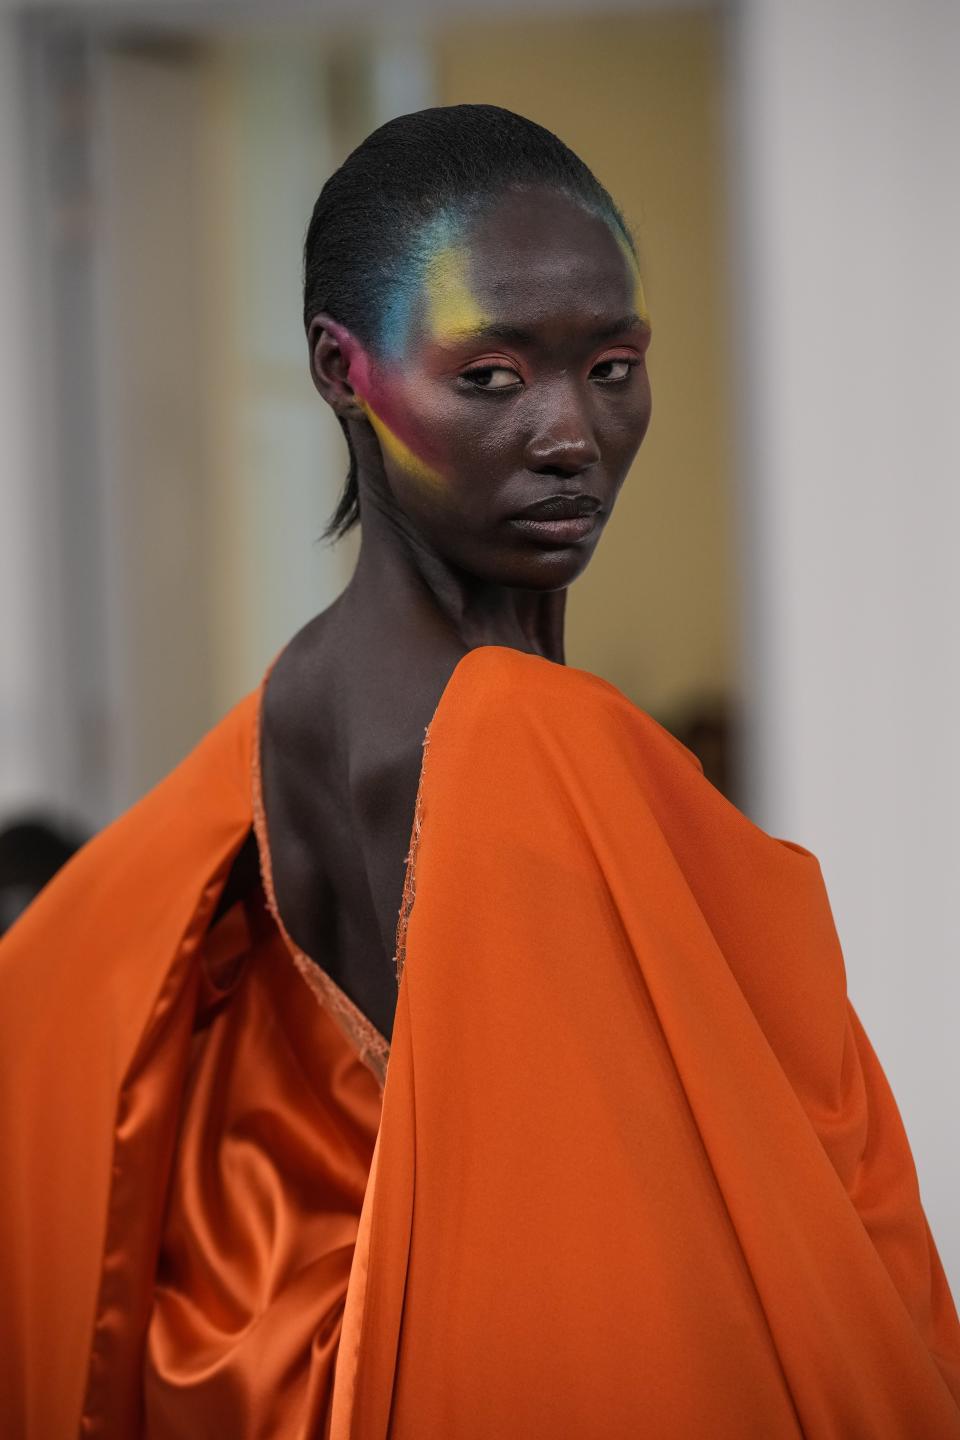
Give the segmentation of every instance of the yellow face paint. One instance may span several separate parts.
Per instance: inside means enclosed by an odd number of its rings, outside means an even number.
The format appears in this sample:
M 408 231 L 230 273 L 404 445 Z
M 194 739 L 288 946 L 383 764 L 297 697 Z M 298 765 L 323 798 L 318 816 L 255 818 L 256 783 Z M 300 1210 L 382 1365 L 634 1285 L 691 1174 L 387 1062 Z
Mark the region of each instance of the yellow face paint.
M 468 282 L 468 257 L 466 249 L 460 246 L 450 246 L 439 250 L 427 264 L 424 281 L 427 323 L 434 338 L 443 342 L 482 328 L 488 323 L 488 318 L 475 299 Z
M 441 474 L 413 452 L 372 408 L 368 402 L 361 400 L 364 411 L 380 442 L 382 448 L 398 466 L 420 480 L 433 486 L 443 486 L 443 478 Z
M 649 314 L 637 260 L 625 236 L 617 229 L 614 233 L 634 281 L 634 306 L 637 314 L 641 320 L 649 322 Z

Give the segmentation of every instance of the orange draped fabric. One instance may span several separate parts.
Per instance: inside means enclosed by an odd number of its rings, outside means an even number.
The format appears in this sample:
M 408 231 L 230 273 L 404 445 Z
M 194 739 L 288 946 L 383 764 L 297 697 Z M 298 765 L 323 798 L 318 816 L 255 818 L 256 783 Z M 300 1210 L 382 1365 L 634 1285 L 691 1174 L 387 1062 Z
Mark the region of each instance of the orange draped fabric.
M 460 660 L 429 726 L 397 940 L 402 969 L 392 1047 L 289 941 L 274 907 L 267 850 L 262 888 L 210 926 L 225 879 L 253 824 L 266 845 L 257 760 L 260 689 L 241 703 L 161 785 L 77 855 L 0 944 L 0 1138 L 6 1173 L 0 1196 L 0 1409 L 4 1435 L 33 1439 L 231 1436 L 231 1440 L 636 1440 L 788 1440 L 946 1440 L 960 1437 L 960 1326 L 920 1201 L 910 1149 L 887 1081 L 846 993 L 844 965 L 818 863 L 807 850 L 761 832 L 707 782 L 694 756 L 613 687 L 594 676 L 499 646 L 481 646 Z

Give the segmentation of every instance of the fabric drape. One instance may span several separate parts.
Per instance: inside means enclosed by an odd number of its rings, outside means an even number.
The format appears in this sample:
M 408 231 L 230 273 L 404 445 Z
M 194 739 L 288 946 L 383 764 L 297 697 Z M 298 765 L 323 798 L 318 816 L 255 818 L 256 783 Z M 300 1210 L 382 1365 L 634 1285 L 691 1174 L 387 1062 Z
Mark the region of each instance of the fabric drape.
M 843 959 L 816 857 L 757 828 L 706 781 L 693 755 L 610 684 L 584 672 L 498 646 L 479 646 L 457 664 L 428 730 L 397 942 L 403 965 L 390 1050 L 353 1005 L 293 947 L 276 911 L 266 852 L 262 886 L 212 924 L 225 879 L 252 826 L 268 845 L 257 758 L 261 685 L 164 782 L 73 859 L 0 944 L 0 1139 L 7 1177 L 0 1193 L 0 1409 L 7 1433 L 27 1439 L 233 1436 L 238 1440 L 485 1440 L 496 1434 L 547 1440 L 688 1440 L 688 1436 L 888 1440 L 960 1438 L 960 1326 L 922 1205 L 910 1149 L 889 1085 L 847 994 Z

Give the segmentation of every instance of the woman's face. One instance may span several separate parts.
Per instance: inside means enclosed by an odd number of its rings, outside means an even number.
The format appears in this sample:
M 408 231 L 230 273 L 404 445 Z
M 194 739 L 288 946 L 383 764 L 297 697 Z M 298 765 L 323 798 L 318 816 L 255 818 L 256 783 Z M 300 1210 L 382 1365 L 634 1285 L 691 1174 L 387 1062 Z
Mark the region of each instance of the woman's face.
M 344 336 L 349 382 L 380 443 L 390 505 L 395 505 L 432 549 L 473 576 L 501 584 L 544 589 L 566 586 L 585 569 L 649 423 L 652 398 L 644 359 L 651 332 L 636 265 L 629 248 L 609 224 L 553 190 L 508 193 L 470 224 L 456 243 L 440 243 L 428 256 L 410 298 L 388 316 L 393 327 L 373 351 Z M 518 518 L 519 511 L 558 495 L 590 513 L 577 520 L 536 525 Z M 361 513 L 368 500 L 361 473 Z

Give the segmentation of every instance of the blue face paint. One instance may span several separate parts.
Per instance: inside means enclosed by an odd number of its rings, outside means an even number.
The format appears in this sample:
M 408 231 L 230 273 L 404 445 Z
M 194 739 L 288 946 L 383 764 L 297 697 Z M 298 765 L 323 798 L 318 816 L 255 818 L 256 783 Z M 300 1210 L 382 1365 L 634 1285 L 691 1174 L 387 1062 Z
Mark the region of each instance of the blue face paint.
M 422 299 L 432 264 L 441 253 L 463 245 L 469 225 L 484 204 L 495 204 L 499 195 L 481 196 L 474 195 L 457 205 L 444 206 L 426 222 L 409 243 L 404 253 L 386 269 L 382 304 L 379 308 L 379 324 L 372 348 L 380 359 L 399 361 L 406 355 L 417 309 Z M 571 201 L 607 224 L 628 259 L 632 257 L 636 266 L 636 256 L 632 239 L 613 206 L 589 199 L 573 191 L 563 191 Z
M 467 206 L 456 212 L 449 207 L 440 211 L 424 225 L 394 268 L 395 274 L 388 280 L 385 299 L 380 314 L 379 332 L 375 348 L 379 357 L 398 361 L 406 354 L 416 309 L 422 297 L 430 265 L 439 253 L 457 245 L 461 241 L 470 217 Z

